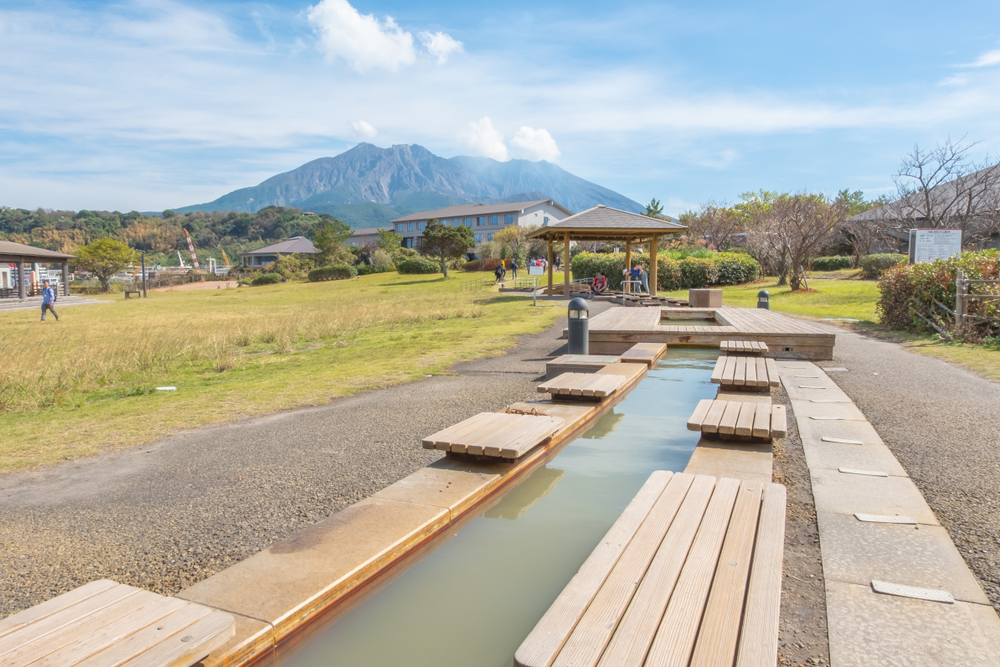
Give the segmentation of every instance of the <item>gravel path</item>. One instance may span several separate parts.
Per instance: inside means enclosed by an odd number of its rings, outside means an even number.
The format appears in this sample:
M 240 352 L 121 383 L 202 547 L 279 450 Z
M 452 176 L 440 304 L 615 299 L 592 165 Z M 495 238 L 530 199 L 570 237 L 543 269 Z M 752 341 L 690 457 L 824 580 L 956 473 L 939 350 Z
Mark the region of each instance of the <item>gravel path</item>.
M 995 608 L 1000 612 L 1000 384 L 983 379 L 969 372 L 936 359 L 909 352 L 895 344 L 838 329 L 835 361 L 820 363 L 825 367 L 846 366 L 850 371 L 830 373 L 830 377 L 853 399 L 904 467 L 957 546 Z
M 565 318 L 544 333 L 525 337 L 505 356 L 456 366 L 457 375 L 432 377 L 419 382 L 336 400 L 326 406 L 184 433 L 138 449 L 93 457 L 37 471 L 0 476 L 0 618 L 99 578 L 107 578 L 164 594 L 174 593 L 371 494 L 439 458 L 440 454 L 420 448 L 419 439 L 476 413 L 498 410 L 513 402 L 537 398 L 534 386 L 549 356 L 565 352 L 560 336 Z M 605 310 L 607 303 L 591 302 L 593 315 Z

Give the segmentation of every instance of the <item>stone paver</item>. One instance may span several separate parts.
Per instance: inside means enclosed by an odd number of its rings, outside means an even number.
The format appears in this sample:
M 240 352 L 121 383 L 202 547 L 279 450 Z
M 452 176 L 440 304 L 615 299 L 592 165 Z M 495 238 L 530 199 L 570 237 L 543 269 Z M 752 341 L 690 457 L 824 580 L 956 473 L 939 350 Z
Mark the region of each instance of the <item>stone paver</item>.
M 810 469 L 817 512 L 826 512 L 850 515 L 857 513 L 889 515 L 904 515 L 914 518 L 919 524 L 938 525 L 937 520 L 916 487 L 909 478 L 895 477 L 876 477 L 846 474 L 827 469 Z

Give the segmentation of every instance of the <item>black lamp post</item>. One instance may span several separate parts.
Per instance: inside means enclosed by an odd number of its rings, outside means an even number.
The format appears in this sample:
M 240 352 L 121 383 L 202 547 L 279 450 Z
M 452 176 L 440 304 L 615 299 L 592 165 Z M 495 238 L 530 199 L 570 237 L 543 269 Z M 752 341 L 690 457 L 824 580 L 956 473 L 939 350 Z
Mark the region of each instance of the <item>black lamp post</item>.
M 568 337 L 567 352 L 570 354 L 589 355 L 589 308 L 585 299 L 577 297 L 568 302 Z
M 765 290 L 758 291 L 758 297 L 757 308 L 762 309 L 769 309 L 769 300 L 770 296 L 769 292 Z

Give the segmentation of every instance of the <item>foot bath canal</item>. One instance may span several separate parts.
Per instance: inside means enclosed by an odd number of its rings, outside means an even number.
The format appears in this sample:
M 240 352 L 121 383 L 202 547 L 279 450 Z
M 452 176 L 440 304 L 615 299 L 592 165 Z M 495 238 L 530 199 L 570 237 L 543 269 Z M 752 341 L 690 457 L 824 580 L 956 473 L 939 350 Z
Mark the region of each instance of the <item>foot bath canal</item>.
M 582 436 L 566 445 L 552 460 L 529 475 L 478 516 L 458 528 L 455 534 L 393 581 L 324 628 L 311 631 L 299 649 L 279 662 L 284 667 L 381 667 L 387 665 L 414 667 L 510 667 L 515 651 L 654 470 L 683 471 L 697 443 L 698 433 L 686 430 L 686 421 L 700 400 L 714 397 L 717 389 L 709 379 L 719 351 L 693 348 L 673 348 L 635 389 Z

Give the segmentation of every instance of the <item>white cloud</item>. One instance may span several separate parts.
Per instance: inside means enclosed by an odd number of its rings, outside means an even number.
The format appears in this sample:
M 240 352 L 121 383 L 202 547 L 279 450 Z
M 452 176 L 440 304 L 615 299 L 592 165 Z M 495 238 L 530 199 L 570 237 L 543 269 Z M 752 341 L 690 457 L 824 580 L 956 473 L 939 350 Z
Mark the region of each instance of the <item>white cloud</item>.
M 353 131 L 356 136 L 368 139 L 376 137 L 378 133 L 377 129 L 369 123 L 362 120 L 351 122 Z
M 967 65 L 969 67 L 988 67 L 998 65 L 1000 65 L 1000 49 L 996 49 L 985 53 L 979 56 L 977 60 Z
M 440 32 L 435 33 L 425 32 L 421 32 L 419 36 L 425 48 L 430 55 L 436 58 L 438 64 L 444 64 L 452 53 L 461 52 L 463 47 L 462 43 L 456 40 L 446 33 Z
M 543 160 L 554 161 L 560 154 L 557 144 L 548 131 L 544 129 L 535 129 L 525 126 L 521 126 L 510 143 L 521 149 L 522 153 L 530 160 Z
M 401 29 L 392 18 L 387 16 L 382 22 L 372 14 L 362 15 L 346 0 L 322 0 L 318 4 L 309 8 L 308 19 L 320 36 L 320 40 L 328 58 L 342 58 L 347 61 L 359 72 L 364 73 L 373 68 L 379 68 L 395 71 L 402 65 L 412 65 L 416 57 L 412 34 Z
M 474 154 L 491 158 L 505 162 L 508 158 L 508 150 L 503 140 L 503 135 L 494 128 L 489 117 L 484 117 L 477 122 L 470 122 L 468 128 L 460 134 L 460 138 Z
M 961 86 L 966 84 L 970 80 L 966 74 L 957 74 L 946 78 L 938 82 L 938 86 Z

